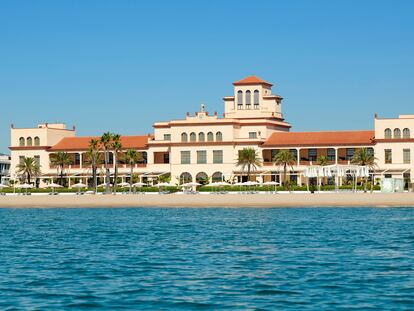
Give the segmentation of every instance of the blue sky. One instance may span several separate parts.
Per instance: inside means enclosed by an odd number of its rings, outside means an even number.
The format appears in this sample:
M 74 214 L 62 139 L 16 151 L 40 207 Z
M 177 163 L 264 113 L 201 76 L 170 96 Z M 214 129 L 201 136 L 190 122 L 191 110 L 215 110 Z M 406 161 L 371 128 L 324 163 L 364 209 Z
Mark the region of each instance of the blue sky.
M 64 121 L 70 126 L 75 124 L 79 135 L 96 135 L 108 130 L 124 134 L 143 134 L 152 132 L 152 122 L 183 117 L 186 111 L 195 112 L 203 101 L 209 111 L 223 111 L 222 97 L 232 94 L 232 82 L 251 74 L 255 74 L 275 84 L 274 92 L 284 97 L 284 116 L 293 126 L 292 130 L 372 129 L 374 112 L 390 117 L 405 113 L 414 113 L 414 18 L 414 1 L 294 1 L 111 1 L 99 0 L 35 1 L 1 0 L 0 5 L 0 152 L 7 152 L 9 143 L 9 127 L 12 122 L 18 127 L 34 126 L 41 122 Z

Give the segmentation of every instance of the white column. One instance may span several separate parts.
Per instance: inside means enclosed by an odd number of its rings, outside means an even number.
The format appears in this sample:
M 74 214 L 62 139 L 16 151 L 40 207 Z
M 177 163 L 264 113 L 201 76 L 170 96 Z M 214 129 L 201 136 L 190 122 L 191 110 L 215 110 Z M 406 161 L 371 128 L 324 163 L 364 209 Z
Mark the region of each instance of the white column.
M 300 148 L 296 148 L 297 152 L 297 166 L 300 166 L 300 151 L 301 149 Z
M 79 166 L 81 170 L 82 168 L 82 163 L 83 157 L 83 153 L 80 152 L 79 155 L 80 163 Z
M 335 152 L 335 163 L 337 166 L 338 162 L 338 147 L 336 147 L 334 148 Z

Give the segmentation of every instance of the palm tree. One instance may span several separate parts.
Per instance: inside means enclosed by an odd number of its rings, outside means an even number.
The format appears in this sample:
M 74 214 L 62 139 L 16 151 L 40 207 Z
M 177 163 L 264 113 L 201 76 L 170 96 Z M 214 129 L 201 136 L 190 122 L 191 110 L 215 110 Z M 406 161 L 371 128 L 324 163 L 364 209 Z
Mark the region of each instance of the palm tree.
M 237 163 L 236 165 L 241 167 L 242 171 L 245 171 L 247 168 L 247 178 L 249 181 L 250 175 L 252 170 L 256 170 L 257 168 L 261 166 L 261 160 L 257 151 L 253 148 L 243 148 L 243 149 L 239 151 L 238 156 Z
M 287 168 L 290 167 L 293 171 L 293 166 L 296 162 L 296 157 L 288 150 L 282 150 L 277 153 L 273 159 L 272 159 L 275 164 L 275 165 L 283 167 L 283 184 L 286 188 L 287 185 L 288 190 L 290 189 L 290 185 L 287 181 Z
M 72 160 L 67 152 L 60 151 L 52 156 L 51 157 L 50 162 L 51 164 L 56 166 L 58 171 L 58 173 L 60 176 L 60 185 L 64 187 L 63 175 L 64 177 L 64 170 L 65 166 L 72 164 Z
M 328 157 L 326 156 L 319 156 L 317 159 L 317 164 L 320 166 L 327 166 L 329 163 L 330 162 Z
M 116 194 L 117 183 L 118 173 L 118 155 L 122 148 L 121 137 L 119 134 L 114 134 L 112 137 L 112 148 L 114 156 L 114 166 L 115 164 L 114 171 L 114 194 Z
M 26 180 L 29 185 L 31 182 L 31 177 L 34 176 L 38 176 L 41 174 L 40 167 L 35 158 L 31 157 L 24 157 L 22 160 L 16 167 L 19 174 L 23 175 L 25 182 Z
M 370 170 L 374 170 L 376 166 L 376 161 L 377 159 L 373 154 L 368 148 L 363 148 L 356 150 L 356 151 L 351 161 L 351 163 L 356 165 L 368 167 Z M 365 177 L 363 178 L 364 184 L 364 192 L 367 192 L 367 178 Z
M 99 148 L 100 148 L 98 139 L 91 139 L 89 142 L 89 147 L 87 153 L 86 151 L 87 161 L 91 164 L 92 170 L 93 188 L 95 193 L 96 193 L 97 181 L 97 166 L 100 161 L 100 157 L 101 155 L 99 152 Z
M 110 180 L 110 170 L 108 165 L 109 161 L 109 154 L 111 147 L 112 140 L 113 134 L 109 132 L 105 132 L 101 137 L 99 141 L 104 152 L 104 161 L 106 176 L 106 193 L 108 194 L 110 190 L 109 188 Z
M 135 164 L 140 162 L 144 160 L 143 159 L 142 154 L 137 152 L 137 151 L 132 149 L 128 149 L 125 153 L 124 157 L 124 161 L 130 165 L 130 187 L 129 191 L 131 192 L 132 191 L 133 177 L 133 172 L 134 166 Z

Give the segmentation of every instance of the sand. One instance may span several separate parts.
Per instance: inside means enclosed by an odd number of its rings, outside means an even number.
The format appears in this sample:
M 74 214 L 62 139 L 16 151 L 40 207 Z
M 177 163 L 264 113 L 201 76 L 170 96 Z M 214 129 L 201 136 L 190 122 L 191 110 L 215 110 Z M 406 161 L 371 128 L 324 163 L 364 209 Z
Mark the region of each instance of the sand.
M 222 195 L 209 193 L 193 195 L 177 194 L 157 195 L 159 194 L 113 195 L 59 195 L 55 196 L 43 195 L 34 195 L 28 196 L 16 195 L 0 196 L 0 207 L 31 208 L 43 208 L 64 207 L 68 208 L 87 207 L 324 207 L 333 206 L 356 207 L 384 207 L 401 206 L 414 207 L 414 193 L 394 193 L 390 194 L 378 193 L 331 193 L 311 194 L 307 193 L 275 194 L 228 194 Z

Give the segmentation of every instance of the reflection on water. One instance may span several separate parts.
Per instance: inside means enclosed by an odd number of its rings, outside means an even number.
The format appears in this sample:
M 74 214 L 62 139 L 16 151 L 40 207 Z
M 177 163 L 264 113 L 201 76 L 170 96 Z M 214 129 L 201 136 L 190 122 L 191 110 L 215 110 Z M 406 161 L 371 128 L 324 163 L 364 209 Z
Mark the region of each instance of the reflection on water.
M 72 310 L 93 309 L 105 310 L 124 309 L 154 310 L 161 309 L 186 310 L 208 309 L 217 310 L 241 310 L 252 309 L 273 310 L 371 309 L 414 309 L 414 208 L 319 208 L 235 209 L 178 209 L 132 208 L 125 209 L 0 209 L 0 309 Z

